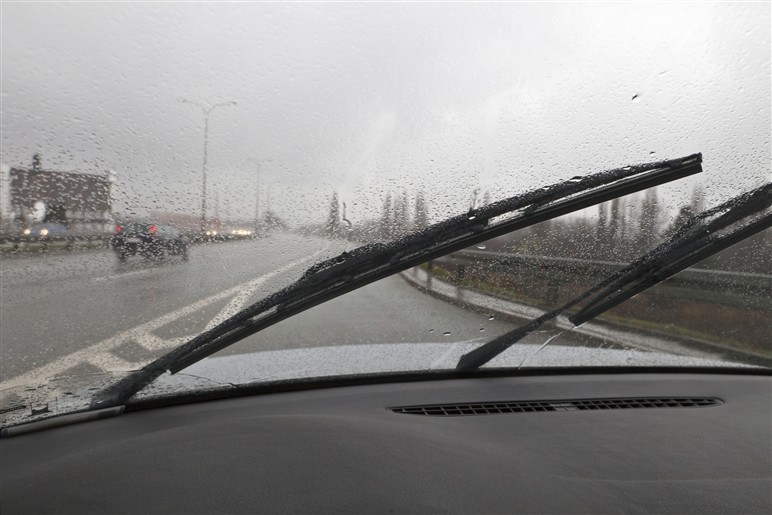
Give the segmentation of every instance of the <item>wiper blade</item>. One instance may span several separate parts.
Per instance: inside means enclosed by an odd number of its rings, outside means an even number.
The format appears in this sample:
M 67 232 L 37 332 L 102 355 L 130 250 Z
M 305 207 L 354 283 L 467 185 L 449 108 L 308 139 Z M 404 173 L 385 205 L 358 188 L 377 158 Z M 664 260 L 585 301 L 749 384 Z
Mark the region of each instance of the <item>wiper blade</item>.
M 654 249 L 565 304 L 541 316 L 518 328 L 488 342 L 462 356 L 456 368 L 460 370 L 472 370 L 480 367 L 544 324 L 591 297 L 596 296 L 579 311 L 567 319 L 575 326 L 580 325 L 666 279 L 706 258 L 772 226 L 772 213 L 762 213 L 772 205 L 772 184 L 767 184 L 730 200 L 693 217 L 686 222 L 669 238 Z
M 689 237 L 682 238 L 680 245 L 674 244 L 671 248 L 640 266 L 640 270 L 633 270 L 618 279 L 596 295 L 596 298 L 568 319 L 575 325 L 579 325 L 591 319 L 679 272 L 769 227 L 772 223 L 772 213 L 768 213 L 741 226 L 728 231 L 723 234 L 716 234 L 767 209 L 772 205 L 772 184 L 756 190 L 741 201 L 736 207 L 702 227 L 698 226 L 693 229 L 694 233 Z
M 167 371 L 175 373 L 208 356 L 248 336 L 328 300 L 427 261 L 499 236 L 606 201 L 701 172 L 702 154 L 695 154 L 683 158 L 625 167 L 576 178 L 534 190 L 461 214 L 389 243 L 368 244 L 311 267 L 296 282 L 257 302 L 123 379 L 94 398 L 92 409 L 125 403 L 135 393 Z

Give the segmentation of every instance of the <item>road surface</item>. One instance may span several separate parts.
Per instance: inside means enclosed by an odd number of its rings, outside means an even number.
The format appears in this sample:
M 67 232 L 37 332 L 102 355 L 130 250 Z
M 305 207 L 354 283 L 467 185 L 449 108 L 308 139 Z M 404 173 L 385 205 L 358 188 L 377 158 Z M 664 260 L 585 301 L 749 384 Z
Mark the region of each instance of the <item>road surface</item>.
M 181 344 L 245 306 L 298 278 L 309 265 L 345 250 L 346 243 L 284 235 L 264 239 L 192 246 L 188 263 L 171 256 L 161 263 L 147 262 L 139 257 L 120 267 L 113 253 L 107 250 L 2 257 L 0 264 L 0 373 L 3 388 L 40 383 L 51 377 L 134 369 Z M 486 341 L 514 327 L 513 323 L 461 308 L 423 293 L 396 275 L 324 304 L 274 326 L 224 351 L 228 353 L 359 343 Z M 534 343 L 546 341 L 554 332 L 549 330 L 531 335 L 527 341 Z

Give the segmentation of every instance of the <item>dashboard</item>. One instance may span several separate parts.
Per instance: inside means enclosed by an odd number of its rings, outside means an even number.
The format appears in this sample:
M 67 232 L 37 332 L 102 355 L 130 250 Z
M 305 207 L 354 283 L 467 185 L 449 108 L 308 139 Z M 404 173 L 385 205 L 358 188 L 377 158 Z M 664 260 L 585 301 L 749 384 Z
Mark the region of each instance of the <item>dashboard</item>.
M 0 439 L 2 467 L 0 509 L 4 513 L 253 513 L 257 512 L 412 513 L 588 513 L 650 512 L 665 513 L 772 513 L 772 380 L 768 374 L 675 372 L 534 375 L 365 384 L 256 395 L 130 411 L 115 417 Z

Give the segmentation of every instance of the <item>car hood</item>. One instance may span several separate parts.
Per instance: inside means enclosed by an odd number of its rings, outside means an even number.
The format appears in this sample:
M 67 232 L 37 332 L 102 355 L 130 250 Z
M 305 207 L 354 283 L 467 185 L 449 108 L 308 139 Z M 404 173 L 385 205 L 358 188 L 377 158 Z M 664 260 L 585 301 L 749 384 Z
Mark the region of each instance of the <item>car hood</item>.
M 166 373 L 136 395 L 136 400 L 177 394 L 195 389 L 231 387 L 258 383 L 289 382 L 294 380 L 329 379 L 344 376 L 369 375 L 454 370 L 462 355 L 479 346 L 479 342 L 456 342 L 452 343 L 410 343 L 347 345 L 260 352 L 212 357 L 201 361 L 176 374 Z M 511 368 L 617 367 L 632 369 L 636 367 L 712 367 L 723 368 L 750 367 L 746 364 L 727 361 L 636 350 L 590 348 L 573 346 L 523 344 L 510 349 L 487 364 L 482 369 Z
M 188 395 L 195 392 L 235 389 L 248 385 L 320 380 L 367 375 L 453 371 L 462 355 L 478 346 L 480 342 L 455 342 L 451 343 L 405 343 L 332 346 L 246 353 L 212 357 L 201 361 L 176 374 L 165 373 L 136 395 L 132 401 L 139 401 Z M 619 367 L 621 371 L 644 367 L 723 368 L 754 368 L 741 363 L 636 350 L 589 348 L 572 346 L 524 344 L 512 347 L 482 368 L 539 369 L 574 367 Z M 6 427 L 88 409 L 92 399 L 102 388 L 106 388 L 126 375 L 126 371 L 58 378 L 43 385 L 17 387 L 0 391 L 0 426 Z

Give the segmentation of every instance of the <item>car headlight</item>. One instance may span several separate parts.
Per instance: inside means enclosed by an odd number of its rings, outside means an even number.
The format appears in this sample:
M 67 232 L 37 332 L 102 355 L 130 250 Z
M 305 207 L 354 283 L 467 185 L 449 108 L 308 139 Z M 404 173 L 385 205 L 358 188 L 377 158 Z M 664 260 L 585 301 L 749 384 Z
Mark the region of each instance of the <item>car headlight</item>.
M 31 234 L 31 230 L 28 228 L 27 228 L 23 230 L 23 235 L 28 236 Z
M 49 231 L 47 230 L 49 229 L 43 228 L 41 229 L 40 229 L 38 233 L 40 236 L 44 236 L 48 235 Z

